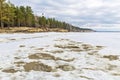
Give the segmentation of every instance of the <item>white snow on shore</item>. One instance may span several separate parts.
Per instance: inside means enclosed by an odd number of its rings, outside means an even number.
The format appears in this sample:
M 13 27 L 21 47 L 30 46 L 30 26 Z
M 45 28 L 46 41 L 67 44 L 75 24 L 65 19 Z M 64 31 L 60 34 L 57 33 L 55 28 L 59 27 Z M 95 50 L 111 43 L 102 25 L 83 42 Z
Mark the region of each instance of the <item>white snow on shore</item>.
M 0 80 L 119 80 L 120 78 L 120 48 L 120 33 L 59 33 L 52 32 L 48 33 L 39 33 L 25 34 L 21 33 L 9 34 L 0 34 Z

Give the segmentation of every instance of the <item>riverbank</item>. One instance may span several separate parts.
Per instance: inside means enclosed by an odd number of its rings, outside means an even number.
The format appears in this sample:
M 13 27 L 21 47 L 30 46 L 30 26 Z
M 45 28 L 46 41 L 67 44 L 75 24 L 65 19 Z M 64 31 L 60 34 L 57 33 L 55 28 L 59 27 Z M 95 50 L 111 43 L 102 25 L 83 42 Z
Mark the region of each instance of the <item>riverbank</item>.
M 10 28 L 6 28 L 0 29 L 0 33 L 33 33 L 37 32 L 35 33 L 40 32 L 68 32 L 68 30 L 56 28 L 50 29 L 48 28 L 44 29 L 46 28 L 41 28 L 27 27 L 8 27 Z
M 94 32 L 92 30 L 84 29 L 83 29 L 76 31 L 77 30 L 70 31 L 66 29 L 56 28 L 41 28 L 27 27 L 8 27 L 10 28 L 6 28 L 0 29 L 0 33 L 32 33 L 45 32 Z

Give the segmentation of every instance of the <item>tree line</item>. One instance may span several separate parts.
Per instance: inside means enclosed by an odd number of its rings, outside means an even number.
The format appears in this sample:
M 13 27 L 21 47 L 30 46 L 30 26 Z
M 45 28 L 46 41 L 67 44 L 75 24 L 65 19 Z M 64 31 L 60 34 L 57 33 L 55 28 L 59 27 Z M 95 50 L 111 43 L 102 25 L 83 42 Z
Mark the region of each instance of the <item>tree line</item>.
M 56 20 L 55 18 L 46 18 L 43 14 L 42 16 L 38 16 L 34 15 L 32 10 L 30 6 L 16 6 L 9 1 L 7 3 L 6 0 L 0 0 L 0 28 L 4 28 L 9 27 L 7 28 L 12 27 L 38 27 L 47 29 L 48 28 L 58 28 L 67 29 L 69 31 L 75 30 L 79 30 L 80 28 L 74 26 L 68 23 Z

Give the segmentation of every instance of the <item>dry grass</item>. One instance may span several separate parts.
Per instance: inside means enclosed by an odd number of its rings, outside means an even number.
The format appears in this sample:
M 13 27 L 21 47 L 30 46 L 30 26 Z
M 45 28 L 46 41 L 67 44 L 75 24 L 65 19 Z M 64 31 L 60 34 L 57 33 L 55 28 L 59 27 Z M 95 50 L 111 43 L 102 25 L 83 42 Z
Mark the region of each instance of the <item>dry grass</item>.
M 50 29 L 49 28 L 47 29 L 40 28 L 28 27 L 8 27 L 10 28 L 6 28 L 0 29 L 0 33 L 28 33 L 41 32 L 49 32 L 47 31 L 52 32 L 52 31 L 55 32 L 68 32 L 68 30 L 56 28 Z
M 57 28 L 53 28 L 48 30 L 51 32 L 68 32 L 68 30 L 64 29 Z

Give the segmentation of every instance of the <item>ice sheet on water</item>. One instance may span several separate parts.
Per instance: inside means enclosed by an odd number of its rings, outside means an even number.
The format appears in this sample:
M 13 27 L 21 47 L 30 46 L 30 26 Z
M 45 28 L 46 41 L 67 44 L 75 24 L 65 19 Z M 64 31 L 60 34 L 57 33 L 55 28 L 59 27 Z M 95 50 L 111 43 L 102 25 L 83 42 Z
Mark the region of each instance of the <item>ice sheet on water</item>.
M 19 33 L 11 34 L 0 34 L 0 75 L 0 80 L 14 80 L 12 79 L 19 80 L 69 80 L 107 80 L 105 79 L 112 80 L 119 80 L 120 76 L 120 71 L 119 67 L 120 65 L 119 58 L 120 51 L 119 49 L 120 45 L 119 40 L 120 42 L 120 33 L 57 33 L 54 32 L 50 33 L 44 33 L 24 34 Z M 41 62 L 33 65 L 35 65 L 35 68 L 37 64 L 40 67 L 43 65 L 40 66 L 39 64 L 47 65 L 52 67 L 53 71 L 49 72 L 39 71 L 34 71 L 34 70 L 29 72 L 25 72 L 23 67 L 21 66 L 26 65 L 23 63 L 28 63 L 36 61 L 34 62 Z M 31 54 L 36 54 L 40 53 L 45 53 L 54 56 L 54 58 L 58 58 L 60 59 L 51 59 L 45 60 L 39 56 L 41 56 L 42 55 L 37 56 L 38 60 L 30 59 L 27 57 Z M 14 69 L 19 71 L 14 73 L 6 73 L 1 71 L 6 69 Z M 112 58 L 109 55 L 117 55 L 118 57 L 117 59 L 110 61 L 108 57 Z M 101 49 L 97 49 L 96 46 L 105 46 Z M 82 49 L 83 47 L 82 44 L 87 44 L 84 48 L 85 49 Z M 70 70 L 73 68 L 70 66 L 74 66 L 75 70 Z M 106 59 L 103 56 L 105 55 L 108 55 Z M 36 70 L 40 70 L 44 68 L 42 68 L 36 69 Z M 47 56 L 46 59 L 50 57 L 51 56 Z M 69 71 L 63 71 L 63 69 L 67 70 Z M 15 62 L 20 64 L 14 64 Z M 57 45 L 57 46 L 54 45 L 58 44 Z

